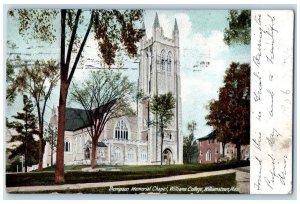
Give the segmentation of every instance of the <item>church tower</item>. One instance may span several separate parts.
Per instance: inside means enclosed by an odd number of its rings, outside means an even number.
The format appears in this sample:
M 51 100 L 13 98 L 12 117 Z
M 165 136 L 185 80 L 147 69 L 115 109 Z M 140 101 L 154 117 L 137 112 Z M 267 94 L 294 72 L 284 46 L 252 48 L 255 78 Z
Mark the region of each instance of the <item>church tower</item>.
M 56 109 L 53 105 L 52 112 L 50 120 L 50 124 L 51 128 L 57 128 L 58 126 L 58 116 L 56 112 Z
M 153 96 L 171 92 L 176 100 L 176 106 L 174 110 L 174 116 L 172 122 L 165 130 L 165 137 L 163 143 L 163 163 L 177 164 L 182 162 L 183 141 L 181 131 L 182 120 L 181 105 L 181 88 L 179 50 L 179 31 L 176 19 L 175 20 L 171 39 L 164 36 L 163 28 L 160 25 L 158 15 L 156 14 L 152 29 L 152 37 L 148 39 L 145 35 L 141 41 L 140 50 L 141 60 L 139 70 L 139 82 L 138 80 L 139 90 L 143 92 L 144 97 L 139 106 L 138 115 L 139 131 L 142 138 L 147 138 L 148 146 L 148 162 L 155 164 L 155 163 L 159 164 L 161 159 L 161 149 L 160 151 L 161 137 L 158 129 L 155 125 L 151 124 L 151 121 L 155 121 L 155 116 L 150 109 L 150 102 Z

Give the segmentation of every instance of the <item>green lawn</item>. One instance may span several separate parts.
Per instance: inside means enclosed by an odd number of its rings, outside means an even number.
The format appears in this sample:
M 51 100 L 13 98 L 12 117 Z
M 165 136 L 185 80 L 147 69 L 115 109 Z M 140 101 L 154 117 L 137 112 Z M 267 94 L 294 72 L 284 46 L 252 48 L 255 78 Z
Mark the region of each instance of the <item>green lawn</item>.
M 82 168 L 88 167 L 86 166 L 66 166 L 65 179 L 65 184 L 100 182 L 118 181 L 139 179 L 156 178 L 177 175 L 189 174 L 203 172 L 213 171 L 226 169 L 235 168 L 243 166 L 248 166 L 250 162 L 244 161 L 232 161 L 230 162 L 214 164 L 195 164 L 173 165 L 166 165 L 162 167 L 157 165 L 141 166 L 115 166 L 113 167 L 118 168 L 122 171 L 110 172 L 112 171 L 90 172 L 83 172 L 79 170 Z M 54 169 L 45 169 L 45 172 L 19 173 L 10 173 L 6 174 L 6 187 L 24 186 L 45 185 L 54 185 Z
M 120 166 L 112 165 L 99 165 L 95 168 L 108 167 L 119 169 L 123 172 L 161 172 L 170 171 L 175 172 L 173 171 L 179 172 L 196 173 L 206 171 L 210 171 L 218 169 L 225 169 L 238 167 L 242 166 L 246 166 L 250 165 L 249 161 L 231 161 L 227 162 L 220 163 L 206 164 L 194 164 L 172 165 L 165 165 L 162 167 L 159 165 L 124 165 Z M 84 168 L 90 167 L 90 165 L 68 165 L 70 166 L 65 166 L 65 171 L 79 171 Z M 44 168 L 44 171 L 55 171 L 55 166 L 50 167 Z
M 80 171 L 84 168 L 90 167 L 90 165 L 65 165 L 64 167 L 65 171 Z M 54 173 L 55 169 L 55 164 L 54 166 L 48 167 L 43 169 L 43 171 L 53 171 Z M 38 172 L 36 169 L 34 172 Z
M 188 179 L 167 182 L 163 182 L 143 184 L 123 186 L 104 187 L 98 188 L 92 188 L 73 190 L 46 191 L 36 192 L 25 192 L 28 193 L 54 193 L 52 192 L 61 193 L 73 193 L 96 194 L 125 194 L 156 193 L 179 194 L 226 194 L 228 193 L 233 194 L 233 193 L 237 194 L 236 186 L 235 173 L 230 173 L 232 174 L 227 174 L 200 178 Z

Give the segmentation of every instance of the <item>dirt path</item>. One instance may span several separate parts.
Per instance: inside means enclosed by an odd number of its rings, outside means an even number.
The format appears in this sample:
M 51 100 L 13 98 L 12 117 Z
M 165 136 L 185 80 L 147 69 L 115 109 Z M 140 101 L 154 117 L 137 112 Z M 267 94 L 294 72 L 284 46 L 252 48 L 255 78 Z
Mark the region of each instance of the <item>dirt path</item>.
M 250 167 L 242 167 L 235 170 L 237 170 L 236 175 L 237 187 L 240 193 L 243 194 L 249 194 L 250 192 Z

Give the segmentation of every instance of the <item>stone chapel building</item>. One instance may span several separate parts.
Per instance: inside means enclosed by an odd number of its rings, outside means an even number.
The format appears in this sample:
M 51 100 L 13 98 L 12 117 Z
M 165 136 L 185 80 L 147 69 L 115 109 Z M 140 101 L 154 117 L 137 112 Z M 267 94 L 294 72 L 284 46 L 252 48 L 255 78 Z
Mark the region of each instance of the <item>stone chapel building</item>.
M 181 132 L 182 120 L 181 89 L 180 69 L 179 46 L 179 31 L 176 18 L 171 39 L 164 36 L 163 28 L 160 25 L 158 15 L 156 14 L 152 30 L 152 37 L 148 39 L 145 35 L 140 42 L 140 61 L 138 83 L 138 89 L 144 93 L 144 97 L 137 107 L 137 116 L 126 116 L 108 121 L 100 138 L 98 143 L 96 160 L 98 164 L 115 164 L 119 165 L 128 164 L 160 164 L 161 156 L 160 144 L 161 140 L 160 134 L 158 128 L 149 122 L 155 120 L 155 115 L 150 112 L 150 101 L 153 95 L 160 94 L 164 94 L 171 91 L 176 100 L 173 120 L 169 126 L 165 130 L 165 136 L 163 144 L 163 164 L 181 164 L 183 159 L 183 137 Z M 72 108 L 66 108 L 66 115 L 65 138 L 65 147 L 64 160 L 66 165 L 77 164 L 90 164 L 91 150 L 91 141 L 84 118 L 84 110 Z M 50 145 L 46 144 L 45 159 L 46 166 L 50 165 Z M 57 112 L 53 108 L 50 124 L 57 127 Z M 53 159 L 57 158 L 54 153 Z

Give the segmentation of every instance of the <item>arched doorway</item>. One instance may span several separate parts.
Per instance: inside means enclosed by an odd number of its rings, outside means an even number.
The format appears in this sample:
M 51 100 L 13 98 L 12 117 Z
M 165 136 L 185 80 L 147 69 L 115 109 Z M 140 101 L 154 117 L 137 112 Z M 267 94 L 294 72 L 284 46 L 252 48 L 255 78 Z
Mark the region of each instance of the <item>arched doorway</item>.
M 90 151 L 90 147 L 86 147 L 85 152 L 85 160 L 90 160 L 90 153 L 91 155 Z
M 84 159 L 86 160 L 90 160 L 91 156 L 91 142 L 89 141 L 87 141 L 84 146 L 85 146 L 84 151 Z
M 166 164 L 172 164 L 173 162 L 173 158 L 172 151 L 168 148 L 166 148 L 163 152 L 163 163 Z

